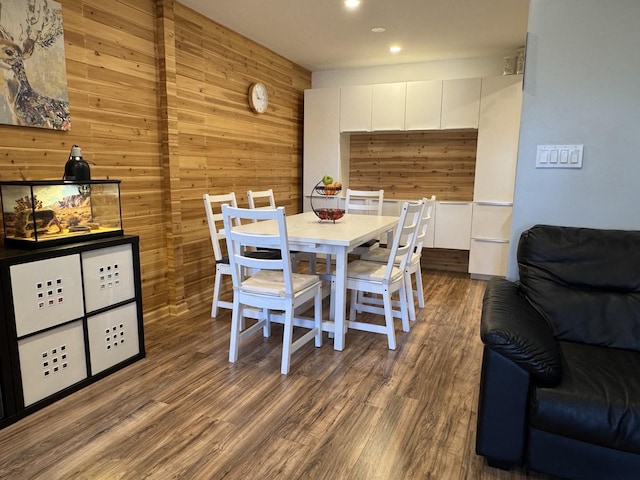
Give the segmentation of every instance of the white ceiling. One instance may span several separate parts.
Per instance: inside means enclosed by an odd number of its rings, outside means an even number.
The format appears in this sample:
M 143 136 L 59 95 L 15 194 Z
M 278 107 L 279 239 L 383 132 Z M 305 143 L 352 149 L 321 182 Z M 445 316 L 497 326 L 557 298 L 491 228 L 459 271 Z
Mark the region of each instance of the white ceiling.
M 345 8 L 343 0 L 179 0 L 182 4 L 199 12 L 220 24 L 264 46 L 313 72 L 325 70 L 491 56 L 513 55 L 516 48 L 525 45 L 529 0 L 362 0 L 358 9 L 350 11 Z M 404 49 L 396 56 L 388 52 L 389 45 L 398 43 Z M 379 26 L 386 27 L 385 33 L 371 33 L 370 28 Z

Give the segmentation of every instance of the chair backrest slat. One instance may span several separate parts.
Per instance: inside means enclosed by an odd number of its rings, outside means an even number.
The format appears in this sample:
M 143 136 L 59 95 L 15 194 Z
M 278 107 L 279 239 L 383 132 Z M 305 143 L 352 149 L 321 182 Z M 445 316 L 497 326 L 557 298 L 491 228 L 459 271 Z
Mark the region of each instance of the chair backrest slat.
M 293 298 L 294 293 L 292 275 L 292 269 L 288 241 L 284 207 L 278 207 L 274 209 L 257 209 L 235 208 L 228 205 L 222 205 L 222 212 L 232 273 L 234 290 L 239 289 L 247 269 L 264 270 L 277 270 L 282 271 L 285 285 L 285 296 Z M 243 219 L 253 222 L 260 221 L 274 221 L 277 226 L 273 234 L 258 234 L 238 231 L 233 226 L 244 223 Z M 275 249 L 279 249 L 281 253 L 281 259 L 255 257 L 255 251 L 262 249 Z
M 345 213 L 367 214 L 378 215 L 382 215 L 382 211 L 384 194 L 384 190 L 380 190 L 372 191 L 347 189 L 345 201 Z
M 249 206 L 252 209 L 275 209 L 276 207 L 275 199 L 274 194 L 272 189 L 262 191 L 258 191 L 248 190 L 247 194 Z
M 433 210 L 435 206 L 436 197 L 437 196 L 433 195 L 429 198 L 423 198 L 422 200 L 425 204 L 422 216 L 416 237 L 416 239 L 414 251 L 417 253 L 421 253 L 427 234 L 429 228 L 432 223 L 432 216 Z
M 203 194 L 203 198 L 208 226 L 215 260 L 220 261 L 223 257 L 220 243 L 225 237 L 223 228 L 218 229 L 218 225 L 222 226 L 222 204 L 228 204 L 233 207 L 238 207 L 234 191 L 229 193 L 216 195 Z
M 400 258 L 400 263 L 397 267 L 404 271 L 409 257 L 415 246 L 417 230 L 426 204 L 421 200 L 417 202 L 403 202 L 400 217 L 389 253 L 390 253 L 385 272 L 385 280 L 389 279 L 397 259 Z

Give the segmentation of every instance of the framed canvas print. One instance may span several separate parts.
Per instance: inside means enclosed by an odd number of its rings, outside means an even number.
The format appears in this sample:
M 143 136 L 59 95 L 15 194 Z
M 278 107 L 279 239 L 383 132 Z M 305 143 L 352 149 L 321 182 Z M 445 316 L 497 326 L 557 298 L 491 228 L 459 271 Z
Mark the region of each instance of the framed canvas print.
M 51 0 L 0 0 L 0 91 L 0 123 L 4 124 L 64 130 L 68 130 L 71 123 L 70 119 L 66 75 L 62 15 L 61 4 Z

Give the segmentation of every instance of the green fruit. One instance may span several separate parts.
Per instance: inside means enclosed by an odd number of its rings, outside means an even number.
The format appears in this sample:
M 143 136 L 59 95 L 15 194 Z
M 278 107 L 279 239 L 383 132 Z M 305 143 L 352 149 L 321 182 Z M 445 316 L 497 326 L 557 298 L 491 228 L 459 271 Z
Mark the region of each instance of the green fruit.
M 326 185 L 333 183 L 333 177 L 330 175 L 325 175 L 322 179 L 323 184 Z

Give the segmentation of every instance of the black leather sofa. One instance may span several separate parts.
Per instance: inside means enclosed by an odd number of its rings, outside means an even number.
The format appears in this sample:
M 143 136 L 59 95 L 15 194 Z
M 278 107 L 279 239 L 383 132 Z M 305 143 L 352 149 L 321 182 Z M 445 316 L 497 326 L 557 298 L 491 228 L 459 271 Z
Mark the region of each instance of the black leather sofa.
M 476 452 L 486 458 L 489 465 L 505 469 L 519 467 L 569 479 L 640 479 L 640 232 L 538 225 L 522 233 L 518 247 L 519 283 L 497 278 L 488 281 L 483 303 L 480 332 L 484 347 L 477 421 Z

